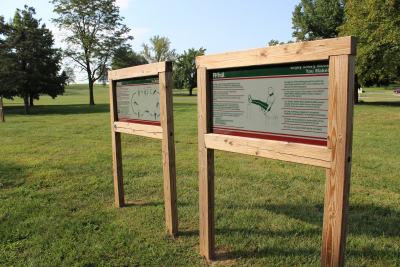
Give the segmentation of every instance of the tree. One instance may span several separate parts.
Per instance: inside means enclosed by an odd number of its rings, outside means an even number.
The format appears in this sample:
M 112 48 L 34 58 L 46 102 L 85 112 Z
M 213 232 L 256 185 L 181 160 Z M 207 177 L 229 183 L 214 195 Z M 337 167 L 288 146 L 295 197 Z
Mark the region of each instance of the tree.
M 131 30 L 120 22 L 125 19 L 119 15 L 119 8 L 114 4 L 116 0 L 51 0 L 55 7 L 54 11 L 60 16 L 52 21 L 57 24 L 60 30 L 66 30 L 67 36 L 63 41 L 68 44 L 68 48 L 64 51 L 64 55 L 72 60 L 78 66 L 87 73 L 89 87 L 90 105 L 94 105 L 93 85 L 102 75 L 106 70 L 110 60 L 115 50 L 128 40 L 132 40 L 133 36 L 125 36 Z
M 148 45 L 144 43 L 142 44 L 143 50 L 141 53 L 147 61 L 151 63 L 165 61 L 175 61 L 177 57 L 177 55 L 175 49 L 170 50 L 170 42 L 168 38 L 166 37 L 159 37 L 159 35 L 157 35 L 151 38 L 150 37 L 151 46 Z
M 357 37 L 356 73 L 358 77 L 358 81 L 362 86 L 381 85 L 387 85 L 391 82 L 395 81 L 399 76 L 400 56 L 400 18 L 399 14 L 400 10 L 400 1 L 396 0 L 348 0 L 346 12 L 346 22 L 340 29 L 340 36 L 347 36 L 349 35 Z
M 106 86 L 108 79 L 108 71 L 111 69 L 107 68 L 106 71 L 103 72 L 100 77 L 99 80 L 102 84 L 104 88 Z M 99 72 L 98 75 L 100 75 Z
M 66 67 L 64 71 L 67 76 L 68 77 L 66 81 L 68 86 L 69 86 L 70 83 L 76 83 L 75 78 L 76 80 L 76 76 L 73 68 L 69 67 Z
M 116 49 L 116 50 L 112 59 L 111 65 L 113 70 L 117 69 L 122 68 L 139 65 L 147 64 L 149 63 L 144 56 L 134 52 L 129 46 L 123 46 Z
M 61 55 L 59 50 L 52 47 L 54 43 L 52 33 L 46 28 L 45 24 L 40 25 L 40 20 L 33 18 L 36 10 L 32 7 L 25 6 L 25 10 L 21 10 L 17 9 L 13 19 L 8 23 L 4 23 L 4 18 L 0 17 L 0 31 L 4 38 L 1 42 L 2 50 L 0 58 L 2 67 L 0 69 L 0 83 L 3 83 L 0 93 L 5 97 L 11 99 L 15 96 L 21 96 L 24 100 L 25 114 L 30 114 L 29 105 L 29 98 L 33 106 L 33 99 L 39 99 L 39 94 L 47 94 L 54 98 L 58 95 L 63 94 L 66 77 L 65 73 L 59 74 L 60 69 Z
M 192 92 L 193 88 L 197 87 L 197 78 L 196 57 L 203 55 L 206 50 L 201 47 L 199 50 L 195 50 L 194 48 L 188 49 L 188 52 L 184 51 L 184 54 L 180 55 L 177 59 L 174 65 L 173 82 L 173 87 L 178 89 L 182 89 L 184 88 L 189 90 L 189 95 L 192 96 Z
M 269 46 L 273 46 L 285 44 L 284 42 L 280 42 L 277 40 L 271 39 L 268 43 Z M 289 40 L 287 43 L 287 44 L 294 43 L 293 41 Z
M 301 0 L 301 2 L 297 5 L 292 13 L 292 22 L 294 31 L 291 35 L 301 41 L 308 41 L 312 40 L 337 37 L 339 33 L 338 27 L 342 25 L 344 21 L 344 11 L 346 0 Z

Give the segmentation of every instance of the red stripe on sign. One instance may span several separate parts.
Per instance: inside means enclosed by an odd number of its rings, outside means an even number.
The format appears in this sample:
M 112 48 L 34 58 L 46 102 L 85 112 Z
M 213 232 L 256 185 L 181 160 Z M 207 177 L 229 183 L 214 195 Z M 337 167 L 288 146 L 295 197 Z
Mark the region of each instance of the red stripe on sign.
M 244 103 L 244 102 L 230 101 L 213 101 L 214 103 L 218 102 L 216 103 Z
M 329 119 L 327 118 L 323 118 L 311 117 L 307 117 L 293 116 L 281 116 L 284 117 L 298 118 L 302 118 L 317 119 Z
M 270 76 L 252 77 L 235 78 L 217 79 L 213 79 L 212 77 L 212 81 L 219 81 L 234 80 L 238 80 L 255 79 L 262 79 L 279 78 L 287 78 L 304 77 L 316 77 L 325 76 L 329 76 L 329 74 L 322 74 L 314 75 L 310 75 L 304 74 L 306 75 L 288 75 Z
M 246 90 L 244 89 L 238 89 L 234 88 L 230 89 L 220 89 L 215 88 L 211 89 L 214 91 L 221 90 L 235 90 L 233 91 L 242 90 Z
M 288 109 L 289 110 L 305 110 L 320 111 L 327 111 L 329 110 L 315 109 L 304 109 L 290 108 L 281 108 L 284 110 Z
M 244 113 L 244 111 L 232 111 L 218 110 L 211 110 L 214 112 L 235 112 Z
M 239 96 L 243 97 L 245 95 L 213 95 L 213 97 L 235 97 Z
M 284 137 L 285 137 L 304 138 L 309 139 L 309 138 L 322 140 L 326 140 L 328 138 L 324 137 L 315 137 L 298 135 L 290 134 L 279 133 L 263 132 L 259 131 L 243 130 L 238 130 L 230 128 L 218 127 L 213 127 L 213 129 L 222 130 L 234 131 L 238 133 L 242 133 L 242 132 L 258 134 L 267 135 L 277 136 L 278 135 Z
M 312 125 L 298 124 L 284 123 L 281 124 L 290 125 L 296 125 L 301 126 L 316 127 L 329 127 L 327 126 L 318 126 Z
M 330 88 L 303 88 L 301 89 L 281 89 L 284 90 L 327 90 Z
M 128 119 L 120 118 L 116 121 L 120 122 L 135 123 L 149 125 L 157 126 L 161 126 L 161 122 L 155 121 L 142 120 L 132 119 Z
M 236 132 L 225 130 L 223 130 L 213 129 L 213 133 L 219 134 L 236 136 L 254 138 L 269 140 L 296 143 L 321 146 L 327 146 L 327 140 L 321 140 L 306 139 L 291 137 L 285 137 L 272 135 L 260 134 L 249 133 L 241 132 Z
M 327 134 L 327 132 L 322 132 L 308 131 L 303 130 L 289 129 L 281 129 L 281 130 L 296 131 L 303 132 L 307 132 L 321 134 Z
M 328 99 L 313 99 L 299 98 L 283 98 L 281 99 L 290 100 L 310 100 L 323 101 L 330 100 Z

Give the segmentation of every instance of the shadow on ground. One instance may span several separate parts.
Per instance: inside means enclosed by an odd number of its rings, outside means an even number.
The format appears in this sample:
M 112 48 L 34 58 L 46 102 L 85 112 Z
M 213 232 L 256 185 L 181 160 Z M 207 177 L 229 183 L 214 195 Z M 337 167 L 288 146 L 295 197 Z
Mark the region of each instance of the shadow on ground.
M 301 231 L 294 229 L 290 229 L 286 231 L 264 230 L 250 227 L 236 228 L 216 228 L 215 232 L 221 240 L 233 235 L 238 236 L 238 238 L 244 240 L 251 236 L 257 236 L 288 238 L 288 243 L 290 238 L 302 238 L 302 236 L 309 238 L 314 238 L 322 235 L 323 221 L 323 203 L 315 205 L 306 205 L 296 204 L 278 205 L 270 204 L 254 206 L 254 208 L 269 211 L 279 215 L 284 215 L 288 217 L 315 225 L 316 227 Z M 395 226 L 400 225 L 400 213 L 391 207 L 379 206 L 372 204 L 355 204 L 349 206 L 349 211 L 347 229 L 347 235 L 362 239 L 366 238 L 369 240 L 383 236 L 395 238 L 400 235 L 400 228 Z M 315 256 L 320 257 L 321 249 L 302 248 L 285 250 L 272 246 L 267 245 L 266 247 L 255 247 L 230 251 L 228 258 L 260 258 L 274 256 L 292 256 L 296 255 L 308 257 Z M 382 249 L 378 248 L 372 244 L 361 248 L 363 250 L 355 251 L 352 250 L 345 253 L 357 257 L 362 257 L 368 255 L 370 259 L 385 255 L 392 256 L 399 252 L 394 248 L 389 247 Z M 237 209 L 248 210 L 248 206 L 243 206 L 234 208 Z
M 76 104 L 74 105 L 39 105 L 30 107 L 31 115 L 63 115 L 80 114 L 103 113 L 110 113 L 110 108 L 109 104 L 97 104 L 93 106 L 86 104 Z M 10 115 L 24 115 L 24 106 L 5 106 L 4 109 L 5 116 Z

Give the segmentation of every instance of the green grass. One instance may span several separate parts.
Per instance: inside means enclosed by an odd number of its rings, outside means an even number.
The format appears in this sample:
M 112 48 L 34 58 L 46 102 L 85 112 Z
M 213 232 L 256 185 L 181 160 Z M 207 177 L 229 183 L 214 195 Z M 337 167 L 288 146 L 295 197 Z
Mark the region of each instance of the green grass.
M 374 86 L 362 88 L 367 92 L 389 92 L 393 93 L 394 90 L 400 88 L 400 84 L 391 84 L 387 86 L 379 86 L 381 87 Z
M 197 114 L 196 97 L 181 99 L 181 94 L 187 94 L 186 90 L 174 90 L 174 108 L 179 227 L 179 237 L 169 237 L 165 226 L 161 153 L 161 141 L 147 138 L 123 134 L 122 139 L 125 194 L 127 206 L 119 209 L 114 207 L 114 201 L 108 87 L 95 86 L 95 106 L 90 106 L 87 86 L 71 85 L 64 95 L 54 99 L 44 96 L 31 107 L 32 116 L 23 115 L 22 100 L 5 101 L 5 123 L 0 123 L 1 148 L 0 153 L 0 266 L 203 266 L 209 264 L 199 255 L 197 135 Z M 215 151 L 215 213 L 217 260 L 212 264 L 223 266 L 319 266 L 320 261 L 325 182 L 325 169 L 225 152 Z M 399 140 L 400 102 L 394 100 L 375 102 L 370 99 L 355 106 L 353 157 L 346 256 L 346 266 L 400 266 L 400 144 Z

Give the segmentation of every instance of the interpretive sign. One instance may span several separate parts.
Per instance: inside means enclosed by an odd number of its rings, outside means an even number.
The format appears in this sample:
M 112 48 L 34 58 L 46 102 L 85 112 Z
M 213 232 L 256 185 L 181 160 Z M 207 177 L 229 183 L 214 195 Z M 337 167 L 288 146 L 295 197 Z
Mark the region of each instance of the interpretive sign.
M 356 48 L 356 41 L 354 37 L 343 37 L 290 44 L 196 57 L 198 80 L 199 208 L 200 226 L 200 251 L 208 260 L 215 257 L 214 194 L 214 149 L 322 167 L 326 168 L 326 184 L 321 261 L 321 266 L 344 266 L 346 232 L 351 170 L 354 91 L 354 72 Z
M 236 70 L 230 70 L 211 72 L 212 115 L 212 133 L 300 143 L 327 146 L 328 110 L 329 62 L 312 62 L 310 63 L 273 66 L 254 69 Z
M 110 80 L 110 106 L 112 139 L 113 159 L 113 170 L 114 182 L 115 204 L 118 208 L 125 204 L 122 165 L 121 133 L 144 136 L 162 140 L 162 158 L 164 181 L 164 192 L 166 223 L 168 229 L 171 234 L 176 234 L 178 230 L 177 199 L 176 182 L 175 151 L 173 112 L 172 85 L 172 62 L 161 62 L 150 64 L 109 71 L 108 76 Z
M 142 79 L 136 79 L 125 81 L 117 82 L 116 89 L 118 119 L 118 121 L 161 126 L 160 119 L 160 104 L 159 81 L 158 77 Z

